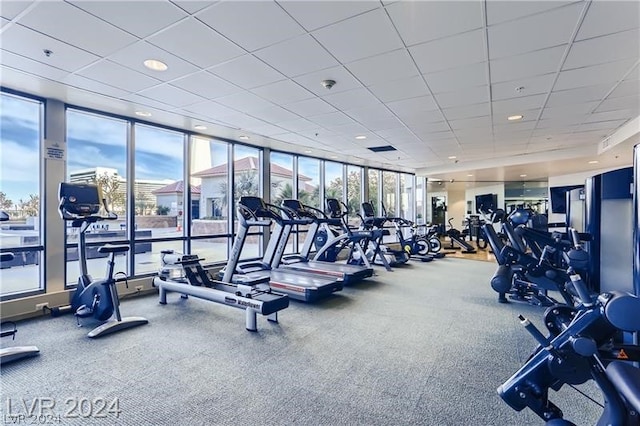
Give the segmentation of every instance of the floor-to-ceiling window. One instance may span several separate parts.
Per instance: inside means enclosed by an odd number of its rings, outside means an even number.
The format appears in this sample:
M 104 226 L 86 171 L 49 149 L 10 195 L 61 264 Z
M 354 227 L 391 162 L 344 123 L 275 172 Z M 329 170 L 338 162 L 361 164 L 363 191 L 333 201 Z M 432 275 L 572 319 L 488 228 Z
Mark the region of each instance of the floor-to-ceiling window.
M 369 197 L 368 201 L 372 204 L 376 215 L 380 211 L 379 204 L 379 188 L 380 170 L 374 169 L 369 169 L 368 174 L 368 191 Z
M 322 209 L 325 207 L 321 204 L 319 193 L 320 187 L 320 161 L 316 159 L 305 157 L 298 157 L 298 192 L 297 197 L 303 204 Z
M 325 171 L 324 182 L 325 194 L 325 198 L 335 198 L 342 202 L 344 191 L 343 168 L 343 164 L 334 162 L 324 161 Z
M 414 176 L 409 174 L 401 173 L 399 175 L 399 180 L 400 188 L 399 192 L 400 198 L 400 206 L 399 217 L 405 218 L 414 221 Z
M 207 263 L 222 261 L 227 259 L 229 235 L 229 217 L 227 203 L 229 195 L 228 162 L 228 150 L 229 146 L 227 143 L 199 137 L 192 137 L 190 148 L 191 232 L 191 253 L 199 255 Z
M 107 257 L 97 252 L 97 247 L 107 242 L 126 242 L 127 204 L 127 133 L 128 125 L 126 121 L 103 115 L 68 109 L 66 113 L 67 125 L 67 181 L 73 183 L 87 183 L 99 185 L 111 211 L 117 215 L 117 220 L 96 222 L 85 232 L 87 247 L 86 254 L 88 273 L 96 278 L 104 275 Z M 66 284 L 75 285 L 79 276 L 78 251 L 77 245 L 79 228 L 73 228 L 69 222 L 65 223 L 67 244 L 66 259 Z M 127 256 L 124 254 L 116 256 L 116 271 L 127 271 Z
M 233 171 L 234 183 L 233 187 L 234 197 L 234 207 L 242 196 L 261 196 L 260 180 L 261 166 L 261 152 L 259 149 L 241 145 L 234 145 L 234 154 Z M 243 250 L 241 254 L 241 258 L 252 258 L 262 256 L 262 247 L 260 243 L 259 233 L 261 233 L 263 229 L 250 229 L 251 235 L 248 236 Z
M 40 222 L 40 152 L 42 103 L 34 100 L 4 93 L 0 94 L 0 209 L 7 220 L 0 223 L 0 250 L 4 253 L 8 252 L 13 253 L 13 258 L 0 262 L 0 295 L 5 296 L 27 292 L 37 291 L 41 289 L 40 272 L 42 261 L 42 252 Z
M 134 127 L 135 133 L 135 150 L 134 155 L 135 167 L 134 196 L 135 216 L 135 262 L 134 271 L 136 275 L 157 271 L 160 264 L 160 254 L 162 250 L 172 249 L 179 252 L 183 251 L 183 223 L 185 208 L 183 204 L 184 182 L 183 178 L 184 164 L 184 149 L 185 137 L 183 133 L 136 123 Z
M 416 224 L 425 224 L 425 207 L 424 200 L 425 178 L 416 176 L 415 178 L 416 186 L 415 194 L 416 204 Z
M 293 184 L 294 178 L 293 172 L 294 166 L 294 159 L 293 155 L 276 152 L 271 152 L 270 157 L 270 193 L 271 203 L 281 207 L 283 200 L 294 198 Z M 295 236 L 297 233 L 297 226 L 292 228 L 292 235 L 290 235 L 285 249 L 285 253 L 293 253 L 295 249 Z
M 355 224 L 359 219 L 358 215 L 360 211 L 362 200 L 362 167 L 349 165 L 347 168 L 347 203 L 349 210 L 349 220 Z
M 382 172 L 383 181 L 382 192 L 382 196 L 383 210 L 387 209 L 386 210 L 387 216 L 395 216 L 398 212 L 397 185 L 398 173 L 395 172 L 385 171 Z

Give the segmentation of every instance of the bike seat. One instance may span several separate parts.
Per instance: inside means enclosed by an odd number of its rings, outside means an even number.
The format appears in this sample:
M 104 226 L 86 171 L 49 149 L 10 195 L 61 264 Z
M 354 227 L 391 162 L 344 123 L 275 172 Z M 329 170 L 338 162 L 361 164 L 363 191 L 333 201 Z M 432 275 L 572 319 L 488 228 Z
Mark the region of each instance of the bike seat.
M 118 245 L 106 244 L 106 245 L 99 247 L 98 250 L 99 253 L 118 253 L 125 252 L 129 251 L 129 246 L 127 245 Z
M 640 369 L 635 367 L 631 364 L 621 361 L 615 361 L 606 366 L 606 372 L 607 376 L 611 381 L 614 386 L 626 400 L 637 412 L 640 411 Z

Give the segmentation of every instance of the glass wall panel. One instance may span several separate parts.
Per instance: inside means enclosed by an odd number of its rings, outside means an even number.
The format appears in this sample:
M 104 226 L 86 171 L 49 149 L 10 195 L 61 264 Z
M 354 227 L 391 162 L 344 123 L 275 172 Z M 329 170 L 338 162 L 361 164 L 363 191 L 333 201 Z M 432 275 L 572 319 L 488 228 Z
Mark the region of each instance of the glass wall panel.
M 135 124 L 135 131 L 135 215 L 136 239 L 181 237 L 183 235 L 182 222 L 184 213 L 183 198 L 184 185 L 183 178 L 183 170 L 184 134 L 146 125 Z
M 208 235 L 228 235 L 228 214 L 227 201 L 229 192 L 228 187 L 228 143 L 216 141 L 203 138 L 193 137 L 191 143 L 191 159 L 190 163 L 191 171 L 190 181 L 191 185 L 191 211 L 192 223 L 191 236 Z M 215 244 L 219 244 L 218 239 Z
M 414 176 L 409 174 L 404 174 L 399 174 L 400 184 L 400 209 L 399 216 L 414 221 L 414 200 L 413 202 L 414 194 Z
M 344 189 L 343 174 L 343 164 L 339 163 L 325 161 L 325 198 L 335 198 L 341 201 L 343 200 Z
M 98 185 L 107 199 L 111 210 L 118 216 L 117 220 L 99 222 L 93 225 L 86 231 L 87 251 L 87 266 L 90 275 L 97 277 L 103 276 L 106 265 L 106 257 L 98 253 L 97 249 L 102 243 L 127 241 L 126 227 L 127 209 L 127 133 L 128 125 L 126 121 L 106 116 L 70 109 L 66 113 L 67 125 L 67 181 L 73 183 L 93 183 Z M 78 253 L 78 228 L 71 227 L 71 222 L 66 222 L 67 252 L 67 276 L 66 281 L 68 285 L 75 285 L 79 276 Z M 126 271 L 126 256 L 118 257 L 119 268 L 115 271 Z
M 383 171 L 382 176 L 383 174 L 382 200 L 388 216 L 396 216 L 398 212 L 398 203 L 396 191 L 397 185 L 398 173 L 395 172 Z
M 347 168 L 347 203 L 349 210 L 349 219 L 357 219 L 359 214 L 362 201 L 362 167 L 349 165 Z
M 424 181 L 425 183 L 424 177 L 415 177 L 416 187 L 415 198 L 416 196 L 416 224 L 424 224 L 425 222 L 424 218 L 425 214 L 424 203 Z
M 271 152 L 270 163 L 271 203 L 280 207 L 284 199 L 294 198 L 293 189 L 293 157 L 292 155 L 275 152 Z
M 316 159 L 305 157 L 298 157 L 298 198 L 303 204 L 322 209 L 325 208 L 320 204 L 319 191 L 320 161 Z
M 11 294 L 37 290 L 41 289 L 40 276 L 41 252 L 40 225 L 39 221 L 40 211 L 40 179 L 41 103 L 33 100 L 2 93 L 0 99 L 0 209 L 9 216 L 9 220 L 1 222 L 0 243 L 0 250 L 14 253 L 14 258 L 0 263 L 0 292 L 2 296 Z
M 226 237 L 215 238 L 197 239 L 191 240 L 191 253 L 197 255 L 204 260 L 203 264 L 207 264 L 217 262 L 226 262 L 227 258 L 227 241 L 230 240 Z
M 173 250 L 176 252 L 183 253 L 183 240 L 176 240 L 174 241 L 166 241 L 158 242 L 144 241 L 136 242 L 135 247 L 135 274 L 138 275 L 156 273 L 161 265 L 161 252 L 164 250 Z
M 380 171 L 376 169 L 369 169 L 368 176 L 368 185 L 369 201 L 372 205 L 374 209 L 376 216 L 380 210 L 379 205 L 379 195 L 378 191 L 379 187 L 378 183 L 379 181 Z
M 234 185 L 234 207 L 242 196 L 261 196 L 260 180 L 261 166 L 261 153 L 259 149 L 241 145 L 234 145 L 234 161 L 233 165 Z M 241 258 L 250 258 L 259 257 L 262 252 L 258 234 L 253 236 L 248 236 L 243 250 L 241 254 Z M 252 228 L 249 232 L 261 232 L 262 229 Z

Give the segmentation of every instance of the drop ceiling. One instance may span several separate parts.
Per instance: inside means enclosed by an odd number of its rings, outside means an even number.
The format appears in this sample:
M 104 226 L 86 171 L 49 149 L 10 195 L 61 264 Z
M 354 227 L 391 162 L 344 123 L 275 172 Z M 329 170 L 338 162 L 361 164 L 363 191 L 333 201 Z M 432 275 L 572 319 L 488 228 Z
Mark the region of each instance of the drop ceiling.
M 234 139 L 249 135 L 249 143 L 303 153 L 310 150 L 318 156 L 448 178 L 473 170 L 494 180 L 512 179 L 525 171 L 540 178 L 585 166 L 586 159 L 598 157 L 598 144 L 640 115 L 640 1 L 227 1 L 3 1 L 0 5 L 0 83 L 4 87 L 113 113 L 133 116 L 137 110 L 151 113 L 149 121 L 191 130 L 198 124 L 208 128 L 200 133 Z M 631 156 L 600 155 L 602 165 L 624 164 Z M 167 64 L 167 71 L 153 71 L 142 65 L 145 59 L 157 59 Z M 391 144 L 397 151 L 374 153 L 367 148 Z M 337 83 L 329 90 L 320 83 L 329 78 Z M 509 115 L 523 115 L 521 121 L 507 121 Z M 540 166 L 559 162 L 560 167 Z

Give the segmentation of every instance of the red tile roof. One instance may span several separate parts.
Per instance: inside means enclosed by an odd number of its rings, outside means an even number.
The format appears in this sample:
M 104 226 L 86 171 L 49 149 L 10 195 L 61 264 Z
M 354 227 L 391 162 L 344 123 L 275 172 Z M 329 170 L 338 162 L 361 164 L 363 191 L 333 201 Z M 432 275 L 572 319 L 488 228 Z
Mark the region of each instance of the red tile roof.
M 157 189 L 151 192 L 156 195 L 160 194 L 183 193 L 184 189 L 184 181 L 180 180 L 163 187 Z M 190 185 L 192 194 L 200 194 L 201 192 L 200 186 L 196 186 Z

